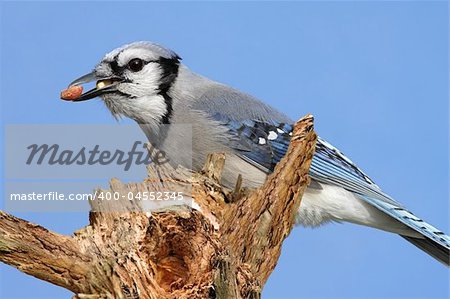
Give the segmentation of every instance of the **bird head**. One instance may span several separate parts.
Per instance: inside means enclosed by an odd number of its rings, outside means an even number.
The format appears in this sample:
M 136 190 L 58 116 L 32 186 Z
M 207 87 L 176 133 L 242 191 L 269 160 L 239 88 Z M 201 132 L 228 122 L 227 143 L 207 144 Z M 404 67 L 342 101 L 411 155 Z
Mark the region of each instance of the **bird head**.
M 92 72 L 85 75 L 73 81 L 69 87 L 82 85 L 89 82 L 96 81 L 96 86 L 73 100 L 79 102 L 99 97 L 103 99 L 106 105 L 115 117 L 124 116 L 129 117 L 140 123 L 147 123 L 156 121 L 163 124 L 169 122 L 172 111 L 172 100 L 168 93 L 172 83 L 176 80 L 181 59 L 176 53 L 157 44 L 148 42 L 136 42 L 116 49 L 105 55 Z

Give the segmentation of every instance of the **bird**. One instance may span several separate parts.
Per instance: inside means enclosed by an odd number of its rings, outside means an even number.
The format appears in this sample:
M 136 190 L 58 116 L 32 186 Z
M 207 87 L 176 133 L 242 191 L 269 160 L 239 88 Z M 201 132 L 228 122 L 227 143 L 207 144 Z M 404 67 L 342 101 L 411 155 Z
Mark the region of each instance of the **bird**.
M 106 54 L 91 72 L 71 82 L 68 88 L 77 87 L 96 80 L 96 86 L 71 100 L 78 102 L 100 97 L 115 118 L 127 117 L 135 121 L 142 129 L 151 145 L 165 152 L 172 163 L 190 168 L 195 171 L 201 170 L 208 154 L 214 152 L 223 152 L 226 156 L 221 184 L 232 188 L 240 175 L 243 186 L 252 188 L 261 186 L 287 151 L 292 133 L 294 121 L 279 111 L 248 94 L 195 73 L 181 62 L 182 58 L 172 50 L 153 42 L 140 41 L 124 45 Z M 307 227 L 317 227 L 330 222 L 346 222 L 370 227 L 397 234 L 445 265 L 450 267 L 450 237 L 443 232 L 418 217 L 388 195 L 345 155 L 323 138 L 318 137 L 309 173 L 310 181 L 295 217 L 295 224 Z M 192 153 L 185 150 L 179 127 L 189 124 L 192 136 Z

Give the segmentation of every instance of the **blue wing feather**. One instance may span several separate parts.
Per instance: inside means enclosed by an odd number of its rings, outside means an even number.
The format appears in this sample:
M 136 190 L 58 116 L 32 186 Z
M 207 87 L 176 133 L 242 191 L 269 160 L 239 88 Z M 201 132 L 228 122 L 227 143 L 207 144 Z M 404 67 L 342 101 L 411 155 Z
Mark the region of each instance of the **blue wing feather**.
M 423 235 L 431 244 L 422 244 L 421 239 L 405 238 L 427 252 L 448 264 L 448 254 L 450 247 L 450 237 L 411 213 L 382 191 L 371 179 L 340 151 L 324 140 L 319 137 L 316 144 L 316 149 L 310 169 L 310 177 L 314 180 L 325 183 L 340 186 L 354 193 L 363 200 Z M 271 172 L 287 151 L 292 133 L 293 126 L 285 123 L 272 123 L 256 120 L 235 121 L 218 114 L 214 117 L 228 128 L 232 141 L 231 145 L 239 154 L 243 158 L 264 171 Z

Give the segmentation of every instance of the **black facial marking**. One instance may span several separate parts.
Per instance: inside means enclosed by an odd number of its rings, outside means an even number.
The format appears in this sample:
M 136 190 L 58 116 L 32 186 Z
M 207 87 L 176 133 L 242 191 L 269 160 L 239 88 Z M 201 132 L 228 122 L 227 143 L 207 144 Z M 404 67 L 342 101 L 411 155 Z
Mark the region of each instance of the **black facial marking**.
M 166 104 L 167 109 L 165 114 L 162 116 L 161 121 L 162 124 L 170 124 L 170 119 L 172 115 L 173 109 L 172 101 L 173 103 L 173 101 L 171 97 L 166 93 L 160 95 L 164 96 L 163 97 Z
M 178 74 L 179 66 L 179 60 L 180 58 L 176 56 L 172 58 L 165 58 L 161 57 L 158 61 L 162 69 L 162 74 L 160 83 L 158 88 L 159 90 L 158 94 L 159 94 L 164 98 L 167 109 L 166 113 L 162 116 L 161 121 L 162 124 L 170 124 L 170 119 L 172 115 L 173 109 L 173 105 L 172 107 L 173 102 L 172 98 L 168 94 L 169 90 L 176 78 Z
M 141 70 L 142 70 L 143 67 L 149 63 L 159 63 L 159 60 L 150 60 L 146 61 L 139 58 L 134 58 L 130 60 L 127 64 L 123 66 L 119 66 L 118 62 L 118 57 L 120 54 L 119 52 L 113 59 L 109 64 L 114 75 L 118 77 L 123 77 L 123 73 L 128 69 L 133 72 L 137 72 Z
M 110 66 L 112 71 L 114 74 L 115 75 L 119 77 L 122 77 L 124 71 L 126 67 L 123 67 L 119 66 L 117 60 L 118 60 L 118 56 L 117 54 L 111 62 L 110 61 Z

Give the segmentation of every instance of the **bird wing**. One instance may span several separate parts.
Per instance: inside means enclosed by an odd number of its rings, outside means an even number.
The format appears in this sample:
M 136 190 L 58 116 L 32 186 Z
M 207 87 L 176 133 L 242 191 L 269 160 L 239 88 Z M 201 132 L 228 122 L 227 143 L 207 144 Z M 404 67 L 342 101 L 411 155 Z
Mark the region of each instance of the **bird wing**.
M 275 166 L 282 158 L 285 154 L 289 143 L 292 126 L 284 123 L 270 123 L 258 120 L 233 120 L 219 113 L 213 114 L 213 119 L 219 122 L 223 126 L 227 127 L 230 138 L 230 146 L 238 152 L 239 156 L 258 168 L 267 173 L 272 172 Z
M 310 169 L 310 177 L 314 180 L 328 184 L 339 186 L 353 193 L 361 199 L 386 214 L 409 227 L 424 237 L 417 238 L 401 236 L 445 264 L 450 265 L 450 237 L 431 225 L 416 216 L 382 191 L 369 177 L 341 152 L 323 139 L 319 137 L 316 144 L 315 152 Z M 287 152 L 293 127 L 285 123 L 269 122 L 258 120 L 233 120 L 217 112 L 213 118 L 228 129 L 232 140 L 231 145 L 241 157 L 255 166 L 268 173 L 272 172 L 275 166 Z
M 450 267 L 450 237 L 430 224 L 419 218 L 385 193 L 365 174 L 350 160 L 343 154 L 329 143 L 319 138 L 316 144 L 316 151 L 311 165 L 310 172 L 311 178 L 325 183 L 340 186 L 352 192 L 361 199 L 393 218 L 409 227 L 424 237 L 418 238 L 406 236 L 402 237 L 446 265 Z

